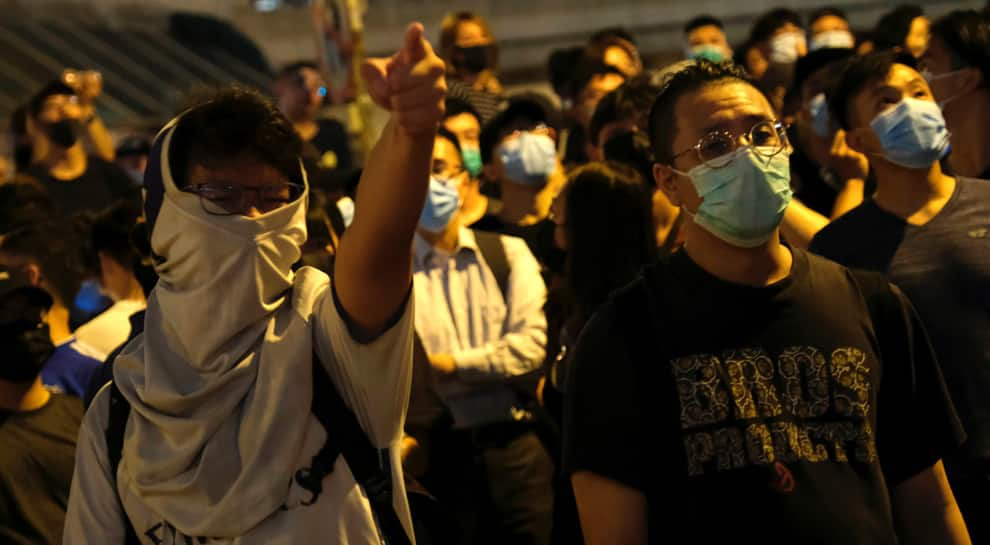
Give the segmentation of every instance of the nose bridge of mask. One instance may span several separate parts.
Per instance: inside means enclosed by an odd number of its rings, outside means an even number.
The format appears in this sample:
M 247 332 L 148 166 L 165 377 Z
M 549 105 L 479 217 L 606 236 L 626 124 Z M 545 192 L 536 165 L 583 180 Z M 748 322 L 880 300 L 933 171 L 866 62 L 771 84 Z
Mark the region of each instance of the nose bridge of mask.
M 918 169 L 930 167 L 934 162 L 945 156 L 949 150 L 949 135 L 939 106 L 931 102 L 907 97 L 895 106 L 877 115 L 870 124 L 882 147 L 882 156 L 890 162 L 909 168 Z
M 501 145 L 499 151 L 506 176 L 512 180 L 525 185 L 539 185 L 545 183 L 556 166 L 556 150 L 552 139 L 547 135 L 524 132 L 517 137 Z

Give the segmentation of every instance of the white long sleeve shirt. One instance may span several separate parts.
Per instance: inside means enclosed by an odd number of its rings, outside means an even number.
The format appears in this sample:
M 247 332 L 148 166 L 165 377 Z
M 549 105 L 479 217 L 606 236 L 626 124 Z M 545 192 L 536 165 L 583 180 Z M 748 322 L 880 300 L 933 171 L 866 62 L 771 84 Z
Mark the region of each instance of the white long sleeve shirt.
M 485 424 L 517 420 L 525 416 L 519 397 L 505 380 L 539 368 L 545 356 L 547 323 L 543 312 L 546 290 L 538 263 L 523 240 L 506 236 L 500 236 L 510 270 L 505 297 L 477 245 L 474 232 L 462 227 L 457 247 L 451 254 L 435 247 L 417 234 L 414 244 L 415 327 L 428 354 L 452 354 L 456 367 L 455 376 L 437 380 L 436 389 L 452 413 L 456 428 L 474 428 Z

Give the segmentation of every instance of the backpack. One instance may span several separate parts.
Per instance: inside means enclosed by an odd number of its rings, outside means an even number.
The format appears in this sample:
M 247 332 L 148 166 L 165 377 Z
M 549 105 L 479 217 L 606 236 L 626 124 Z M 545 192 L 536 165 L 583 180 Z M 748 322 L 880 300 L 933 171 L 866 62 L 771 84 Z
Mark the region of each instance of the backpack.
M 313 458 L 309 468 L 298 470 L 294 476 L 295 481 L 314 495 L 305 505 L 315 503 L 321 493 L 324 478 L 331 473 L 338 456 L 343 455 L 356 481 L 366 493 L 384 545 L 412 545 L 393 507 L 393 487 L 389 449 L 378 449 L 370 442 L 353 412 L 347 407 L 326 371 L 314 352 L 313 363 L 313 397 L 311 411 L 327 432 L 327 440 Z M 111 380 L 108 425 L 105 433 L 111 474 L 115 480 L 121 458 L 125 428 L 130 412 L 130 405 L 121 393 L 115 382 Z M 410 486 L 410 506 L 436 503 L 424 491 Z M 124 545 L 141 545 L 132 524 L 125 515 L 126 531 Z M 427 520 L 426 527 L 433 526 Z

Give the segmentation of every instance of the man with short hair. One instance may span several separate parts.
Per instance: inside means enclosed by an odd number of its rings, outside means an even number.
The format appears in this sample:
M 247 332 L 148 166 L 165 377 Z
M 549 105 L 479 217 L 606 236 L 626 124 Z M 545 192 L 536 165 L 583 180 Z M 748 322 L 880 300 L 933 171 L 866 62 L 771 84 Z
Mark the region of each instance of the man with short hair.
M 327 99 L 328 88 L 315 63 L 308 61 L 299 61 L 286 66 L 279 72 L 274 85 L 274 94 L 279 109 L 290 121 L 304 143 L 304 158 L 313 161 L 318 168 L 325 170 L 349 170 L 354 165 L 345 127 L 337 120 L 318 117 Z
M 442 128 L 435 139 L 431 182 L 414 241 L 414 286 L 417 303 L 415 324 L 436 378 L 434 387 L 453 417 L 453 433 L 445 444 L 436 448 L 436 472 L 448 475 L 447 487 L 436 490 L 439 500 L 448 502 L 455 511 L 476 516 L 476 526 L 466 523 L 464 543 L 548 545 L 553 505 L 551 486 L 554 465 L 535 432 L 534 416 L 512 381 L 541 367 L 545 354 L 547 324 L 542 308 L 547 296 L 539 265 L 522 239 L 468 229 L 461 221 L 460 206 L 468 178 L 460 158 L 459 145 L 452 133 Z M 481 482 L 472 482 L 475 475 L 483 475 Z
M 968 536 L 942 469 L 941 456 L 956 446 L 962 436 L 926 336 L 907 299 L 879 275 L 857 272 L 780 243 L 779 225 L 791 195 L 785 133 L 767 100 L 737 67 L 700 61 L 670 78 L 652 108 L 650 122 L 656 184 L 686 213 L 684 250 L 645 270 L 642 277 L 613 297 L 585 327 L 573 357 L 565 416 L 564 469 L 571 477 L 587 545 L 639 545 L 686 534 L 699 543 L 888 543 L 969 544 Z
M 31 544 L 60 545 L 73 470 L 75 449 L 83 408 L 79 399 L 50 391 L 43 385 L 39 374 L 54 349 L 43 318 L 53 300 L 41 289 L 20 285 L 16 279 L 0 279 L 0 344 L 4 352 L 0 366 L 0 497 L 0 542 L 11 544 Z
M 765 13 L 756 20 L 751 30 L 750 38 L 760 49 L 766 59 L 772 64 L 792 64 L 807 53 L 807 44 L 803 24 L 799 15 L 792 10 L 784 8 L 776 8 Z
M 848 18 L 842 9 L 830 5 L 816 10 L 808 17 L 808 26 L 810 37 L 808 47 L 810 53 L 824 48 L 854 48 L 856 44 L 855 36 L 851 32 Z
M 687 22 L 684 27 L 685 46 L 684 53 L 686 59 L 693 60 L 701 58 L 716 62 L 733 59 L 733 52 L 725 35 L 723 23 L 712 15 L 700 15 Z
M 49 221 L 26 226 L 5 235 L 0 241 L 0 274 L 6 274 L 23 284 L 44 289 L 53 301 L 48 310 L 46 320 L 51 340 L 56 348 L 39 374 L 44 384 L 58 391 L 81 398 L 93 374 L 97 372 L 107 353 L 95 347 L 91 337 L 79 337 L 70 325 L 70 312 L 84 278 L 90 274 L 84 251 L 85 241 L 78 228 L 69 222 Z
M 75 90 L 61 81 L 51 81 L 31 98 L 28 107 L 28 128 L 33 140 L 33 162 L 24 172 L 40 181 L 62 214 L 67 214 L 79 211 L 99 211 L 119 199 L 137 199 L 138 193 L 135 185 L 127 173 L 112 163 L 93 155 L 87 155 L 81 137 L 87 123 L 92 120 L 84 118 L 84 112 Z
M 317 536 L 341 543 L 366 544 L 415 542 L 398 450 L 409 391 L 412 342 L 412 240 L 419 213 L 410 203 L 424 202 L 434 135 L 443 113 L 444 67 L 415 23 L 408 27 L 402 48 L 390 58 L 369 59 L 361 68 L 372 99 L 392 114 L 361 176 L 354 219 L 339 245 L 332 278 L 309 266 L 293 271 L 306 237 L 307 178 L 301 160 L 302 143 L 289 120 L 257 92 L 233 88 L 189 109 L 164 127 L 155 142 L 145 178 L 145 212 L 159 280 L 149 300 L 144 331 L 114 361 L 114 383 L 98 393 L 83 422 L 66 522 L 65 544 L 122 543 L 129 535 L 146 543 L 200 543 L 216 538 L 241 545 L 312 542 Z
M 589 160 L 590 148 L 594 145 L 588 138 L 588 133 L 590 120 L 599 101 L 608 93 L 619 87 L 625 80 L 625 76 L 617 69 L 607 64 L 599 58 L 583 56 L 571 74 L 571 85 L 574 101 L 572 106 L 566 113 L 560 136 L 559 155 L 566 166 L 583 164 Z
M 909 54 L 888 52 L 861 57 L 846 68 L 829 100 L 835 118 L 846 130 L 848 145 L 869 157 L 876 181 L 875 196 L 830 224 L 814 237 L 810 250 L 850 267 L 883 272 L 911 298 L 931 335 L 932 344 L 944 371 L 947 384 L 968 436 L 960 450 L 947 452 L 946 469 L 976 543 L 990 538 L 985 509 L 990 497 L 990 386 L 990 256 L 987 251 L 988 219 L 990 215 L 990 182 L 945 174 L 939 162 L 949 151 L 949 133 L 934 96 Z
M 443 126 L 456 136 L 462 156 L 463 164 L 470 177 L 464 195 L 460 213 L 463 225 L 469 226 L 484 217 L 489 207 L 489 198 L 481 192 L 481 177 L 483 165 L 480 147 L 481 125 L 481 117 L 475 108 L 468 102 L 462 99 L 451 97 L 447 97 L 445 105 L 445 115 Z
M 974 10 L 958 10 L 950 13 L 937 20 L 931 27 L 931 38 L 923 61 L 930 87 L 941 108 L 950 132 L 952 152 L 947 159 L 955 175 L 990 179 L 990 139 L 987 135 L 987 128 L 990 124 L 990 23 L 984 15 Z

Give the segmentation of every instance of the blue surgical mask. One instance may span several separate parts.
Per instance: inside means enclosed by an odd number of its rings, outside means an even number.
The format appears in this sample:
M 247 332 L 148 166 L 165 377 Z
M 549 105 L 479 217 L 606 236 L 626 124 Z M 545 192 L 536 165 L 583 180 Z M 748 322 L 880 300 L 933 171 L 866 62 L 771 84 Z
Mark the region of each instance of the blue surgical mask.
M 719 63 L 726 59 L 727 55 L 723 48 L 719 46 L 711 44 L 702 44 L 694 46 L 690 46 L 686 49 L 685 54 L 686 58 L 691 60 L 704 59 L 712 62 Z
M 516 138 L 510 140 L 499 147 L 499 153 L 504 169 L 505 176 L 515 183 L 532 187 L 541 187 L 545 185 L 557 166 L 556 151 L 554 142 L 548 135 L 524 132 Z
M 950 136 L 941 110 L 938 105 L 932 102 L 906 97 L 901 102 L 876 116 L 869 125 L 880 140 L 883 157 L 892 163 L 911 169 L 926 169 L 947 155 L 950 149 Z
M 483 164 L 480 150 L 476 147 L 470 147 L 462 146 L 461 153 L 464 166 L 473 180 L 479 177 L 481 173 Z
M 425 230 L 434 233 L 441 233 L 450 223 L 459 207 L 459 195 L 456 187 L 434 176 L 430 180 L 426 200 L 419 221 L 419 226 Z
M 691 215 L 695 223 L 721 240 L 734 246 L 746 248 L 756 247 L 768 241 L 779 226 L 793 194 L 790 184 L 789 154 L 782 151 L 769 158 L 760 154 L 751 146 L 744 146 L 731 153 L 732 159 L 722 168 L 712 168 L 702 164 L 686 172 L 674 171 L 690 178 L 698 194 L 703 200 L 698 209 Z
M 855 38 L 852 33 L 846 30 L 841 30 L 837 29 L 819 33 L 811 38 L 809 45 L 809 51 L 814 51 L 827 48 L 853 48 L 855 45 Z
M 824 93 L 820 93 L 812 98 L 808 105 L 809 111 L 812 117 L 812 128 L 815 134 L 822 138 L 828 138 L 831 134 L 831 116 L 828 107 L 826 97 Z

